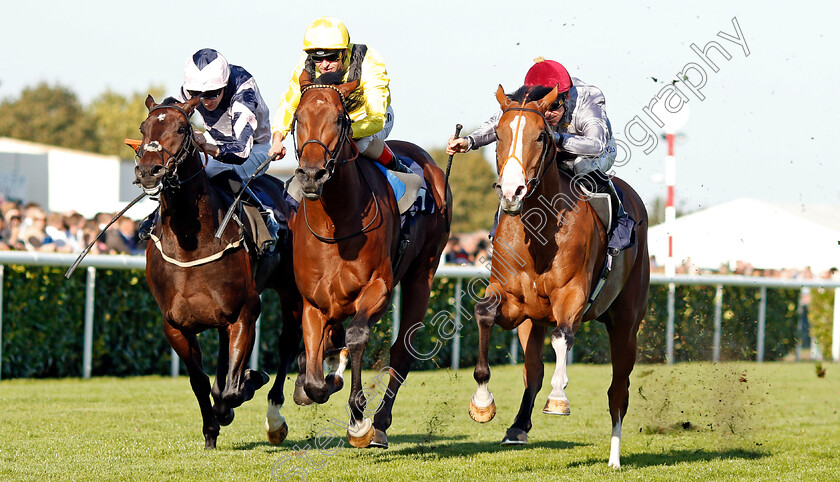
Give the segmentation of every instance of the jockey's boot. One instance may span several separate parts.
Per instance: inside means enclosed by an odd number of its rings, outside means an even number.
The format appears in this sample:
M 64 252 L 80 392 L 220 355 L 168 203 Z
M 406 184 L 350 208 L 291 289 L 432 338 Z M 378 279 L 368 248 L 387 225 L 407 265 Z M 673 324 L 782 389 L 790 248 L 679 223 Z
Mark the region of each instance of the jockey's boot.
M 608 231 L 608 240 L 607 251 L 610 256 L 614 257 L 618 255 L 620 251 L 626 249 L 634 244 L 634 239 L 633 230 L 635 222 L 624 209 L 620 194 L 610 178 L 602 172 L 596 170 L 583 177 L 587 182 L 582 183 L 588 189 L 606 193 L 610 195 L 614 219 Z M 597 185 L 596 189 L 592 189 L 592 184 Z
M 273 250 L 277 243 L 279 237 L 280 225 L 274 214 L 274 210 L 266 205 L 249 186 L 245 188 L 245 193 L 259 209 L 261 216 L 272 239 L 272 242 L 267 242 L 261 247 L 263 251 L 269 251 Z
M 397 157 L 385 143 L 377 138 L 374 138 L 362 154 L 372 158 L 390 170 L 409 174 L 413 172 Z
M 142 241 L 146 241 L 151 239 L 151 232 L 154 228 L 157 221 L 158 214 L 158 210 L 156 209 L 142 220 L 139 224 L 138 231 L 138 239 Z

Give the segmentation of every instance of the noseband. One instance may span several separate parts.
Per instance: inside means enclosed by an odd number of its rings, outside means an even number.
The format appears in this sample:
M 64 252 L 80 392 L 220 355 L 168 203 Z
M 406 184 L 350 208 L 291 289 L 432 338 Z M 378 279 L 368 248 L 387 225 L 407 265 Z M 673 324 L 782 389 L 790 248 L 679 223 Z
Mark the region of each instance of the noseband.
M 177 169 L 186 159 L 191 154 L 198 148 L 193 138 L 192 131 L 185 134 L 177 151 L 173 153 L 161 145 L 159 141 L 154 140 L 140 146 L 137 150 L 135 157 L 135 164 L 138 165 L 139 159 L 143 157 L 146 152 L 157 152 L 160 157 L 165 170 L 162 181 L 164 189 L 172 189 L 177 188 L 195 177 L 202 170 L 199 170 L 187 179 L 183 180 L 178 179 Z M 185 110 L 176 105 L 158 105 L 149 110 L 149 118 L 156 111 L 166 109 L 173 109 L 178 111 L 189 122 L 190 117 Z M 205 163 L 202 168 L 206 167 L 206 152 L 205 155 Z M 168 155 L 168 159 L 164 157 L 164 153 Z
M 328 146 L 319 139 L 310 139 L 306 141 L 298 148 L 295 132 L 295 127 L 298 122 L 297 114 L 295 114 L 291 128 L 291 132 L 295 148 L 295 154 L 299 164 L 302 154 L 303 149 L 310 143 L 320 145 L 324 152 L 325 168 L 328 172 L 328 176 L 331 177 L 337 164 L 348 162 L 355 159 L 358 155 L 358 153 L 351 158 L 343 160 L 337 160 L 338 156 L 345 145 L 351 139 L 352 133 L 352 120 L 346 110 L 346 100 L 344 94 L 336 87 L 332 85 L 316 84 L 312 84 L 302 89 L 301 94 L 301 99 L 306 92 L 312 89 L 322 89 L 326 88 L 334 90 L 338 93 L 341 102 L 343 114 L 338 141 L 334 149 L 330 150 Z
M 503 114 L 511 111 L 530 112 L 537 114 L 543 120 L 543 133 L 547 139 L 539 158 L 540 162 L 539 167 L 535 176 L 529 179 L 527 178 L 527 174 L 521 160 L 517 159 L 522 167 L 526 178 L 526 183 L 527 193 L 524 198 L 530 197 L 540 183 L 547 169 L 554 160 L 554 156 L 550 156 L 551 159 L 546 166 L 545 161 L 549 154 L 556 151 L 556 145 L 553 134 L 543 113 L 537 110 L 523 107 L 511 107 L 503 111 Z M 505 165 L 511 158 L 516 159 L 513 155 L 505 160 Z M 504 168 L 504 163 L 501 169 L 499 175 Z M 496 188 L 498 184 L 494 183 L 493 187 Z

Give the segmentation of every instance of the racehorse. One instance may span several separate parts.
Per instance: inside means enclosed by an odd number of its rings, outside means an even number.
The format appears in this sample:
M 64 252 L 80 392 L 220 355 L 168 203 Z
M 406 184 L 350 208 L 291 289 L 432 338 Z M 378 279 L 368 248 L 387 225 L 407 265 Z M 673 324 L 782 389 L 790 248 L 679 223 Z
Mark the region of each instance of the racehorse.
M 196 96 L 185 103 L 167 102 L 157 105 L 149 95 L 145 102 L 150 114 L 141 125 L 142 143 L 137 150 L 136 178 L 146 193 L 160 196 L 159 222 L 146 251 L 146 274 L 148 286 L 163 315 L 163 331 L 168 341 L 185 365 L 201 411 L 206 449 L 215 449 L 220 427 L 232 423 L 235 408 L 253 397 L 255 391 L 269 381 L 268 374 L 246 368 L 255 340 L 255 323 L 261 309 L 260 292 L 267 287 L 277 291 L 282 303 L 283 328 L 280 340 L 281 366 L 270 393 L 266 424 L 269 440 L 273 443 L 281 443 L 288 430 L 279 410 L 284 401 L 282 391 L 287 369 L 297 351 L 300 338 L 300 299 L 293 281 L 290 245 L 278 256 L 269 256 L 270 260 L 257 259 L 254 249 L 247 249 L 239 226 L 235 223 L 228 224 L 219 240 L 213 236 L 228 209 L 206 174 L 189 120 L 199 100 Z M 212 327 L 219 332 L 218 368 L 212 389 L 203 368 L 201 351 L 196 334 Z M 282 186 L 279 180 L 263 175 L 264 183 Z M 255 281 L 255 271 L 267 269 L 267 275 Z M 209 394 L 215 402 L 211 407 Z
M 495 235 L 490 279 L 484 298 L 477 303 L 475 310 L 479 332 L 479 352 L 474 374 L 478 387 L 470 402 L 470 416 L 479 423 L 492 420 L 496 410 L 489 384 L 488 347 L 491 327 L 495 324 L 506 330 L 518 329 L 518 337 L 523 348 L 525 389 L 518 414 L 502 440 L 502 445 L 527 444 L 535 398 L 541 387 L 544 371 L 541 355 L 547 329 L 551 329 L 551 344 L 556 353 L 557 366 L 551 379 L 551 389 L 543 414 L 570 415 L 570 406 L 564 390 L 567 384 L 566 355 L 582 322 L 598 319 L 606 325 L 609 334 L 613 375 L 608 393 L 612 432 L 609 466 L 620 467 L 621 426 L 628 407 L 629 377 L 636 359 L 636 338 L 640 323 L 646 313 L 649 282 L 649 265 L 647 243 L 647 212 L 637 193 L 620 179 L 612 178 L 625 194 L 624 207 L 638 221 L 635 245 L 617 254 L 603 289 L 590 305 L 590 294 L 601 276 L 606 260 L 606 229 L 575 180 L 564 174 L 553 164 L 557 150 L 544 114 L 558 96 L 556 87 L 541 98 L 531 99 L 533 90 L 522 88 L 509 98 L 500 85 L 495 94 L 503 112 L 497 127 L 497 190 L 503 212 Z
M 293 223 L 293 246 L 295 278 L 303 299 L 303 334 L 306 356 L 299 359 L 302 390 L 295 395 L 295 401 L 325 403 L 337 385 L 324 378 L 322 364 L 325 351 L 346 344 L 350 358 L 352 374 L 349 400 L 350 418 L 347 431 L 350 444 L 357 447 L 388 447 L 386 431 L 391 426 L 394 399 L 412 364 L 411 344 L 418 325 L 422 323 L 428 304 L 432 282 L 449 230 L 443 212 L 451 213 L 451 196 L 442 171 L 425 151 L 410 142 L 391 141 L 387 143 L 398 156 L 413 160 L 421 166 L 435 205 L 432 213 L 417 214 L 406 245 L 400 242 L 400 219 L 396 201 L 384 176 L 370 161 L 358 159 L 359 151 L 352 137 L 350 112 L 358 97 L 358 80 L 342 83 L 341 75 L 325 74 L 313 80 L 304 72 L 300 78 L 301 96 L 294 122 L 295 149 L 299 164 L 294 175 L 301 184 L 303 196 Z M 403 297 L 398 341 L 391 347 L 388 387 L 373 421 L 365 417 L 365 399 L 362 395 L 361 365 L 371 326 L 378 321 L 389 307 L 392 289 L 401 282 Z M 342 323 L 350 318 L 345 332 Z

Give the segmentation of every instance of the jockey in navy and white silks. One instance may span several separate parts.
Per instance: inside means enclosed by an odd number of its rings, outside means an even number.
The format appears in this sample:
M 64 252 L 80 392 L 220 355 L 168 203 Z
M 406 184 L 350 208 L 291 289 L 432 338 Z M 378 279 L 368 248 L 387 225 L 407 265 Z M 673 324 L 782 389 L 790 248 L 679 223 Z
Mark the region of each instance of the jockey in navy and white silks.
M 617 209 L 617 218 L 610 230 L 608 246 L 611 256 L 632 245 L 632 231 L 635 223 L 625 212 L 621 203 L 621 193 L 617 190 L 607 174 L 615 160 L 617 150 L 610 123 L 606 113 L 604 96 L 600 89 L 571 76 L 559 62 L 538 58 L 526 74 L 524 85 L 528 87 L 558 87 L 558 100 L 543 114 L 553 133 L 558 149 L 558 166 L 561 161 L 574 172 L 576 180 L 583 183 L 591 190 L 597 187 L 610 194 Z M 451 137 L 446 150 L 448 154 L 476 149 L 496 141 L 496 128 L 503 112 L 498 111 L 470 135 L 462 138 Z
M 176 98 L 180 103 L 197 96 L 201 98 L 196 110 L 203 120 L 206 130 L 204 134 L 205 148 L 211 156 L 206 167 L 207 175 L 212 177 L 226 170 L 233 170 L 242 180 L 250 177 L 267 157 L 271 139 L 269 109 L 262 97 L 254 77 L 240 66 L 232 65 L 216 50 L 205 48 L 196 52 L 187 59 L 184 72 L 184 82 Z

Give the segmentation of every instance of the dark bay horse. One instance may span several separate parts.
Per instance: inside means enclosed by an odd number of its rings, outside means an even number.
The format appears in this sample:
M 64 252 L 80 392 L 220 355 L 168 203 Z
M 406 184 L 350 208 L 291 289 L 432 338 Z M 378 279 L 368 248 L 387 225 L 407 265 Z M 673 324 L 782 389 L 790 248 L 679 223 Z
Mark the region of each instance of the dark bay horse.
M 416 325 L 422 323 L 428 304 L 432 281 L 448 234 L 448 224 L 442 212 L 451 213 L 451 196 L 442 171 L 427 153 L 417 146 L 406 142 L 392 141 L 387 143 L 398 156 L 412 159 L 422 167 L 425 179 L 434 198 L 435 208 L 432 214 L 419 213 L 409 235 L 410 243 L 400 256 L 399 214 L 395 198 L 382 173 L 370 162 L 357 159 L 359 152 L 352 138 L 351 121 L 347 113 L 357 98 L 358 80 L 342 84 L 340 76 L 323 75 L 313 82 L 304 72 L 300 82 L 302 94 L 296 113 L 294 132 L 299 166 L 295 174 L 302 187 L 303 199 L 293 222 L 295 279 L 304 301 L 302 329 L 305 346 L 305 361 L 300 359 L 303 395 L 318 403 L 324 403 L 336 388 L 323 374 L 322 361 L 326 350 L 340 347 L 345 340 L 351 360 L 352 380 L 349 400 L 350 418 L 348 434 L 351 445 L 387 447 L 386 431 L 391 424 L 394 399 L 412 364 L 413 357 L 409 351 Z M 403 296 L 399 337 L 391 348 L 388 388 L 372 421 L 366 417 L 361 375 L 362 358 L 372 325 L 378 321 L 389 307 L 392 289 L 401 282 Z M 346 332 L 342 323 L 349 318 Z
M 187 102 L 156 104 L 150 95 L 145 101 L 150 114 L 141 125 L 143 140 L 137 151 L 136 177 L 145 192 L 160 197 L 160 219 L 146 252 L 148 286 L 163 315 L 163 330 L 168 341 L 186 366 L 192 387 L 201 411 L 206 449 L 215 448 L 220 426 L 230 424 L 234 416 L 234 408 L 253 397 L 255 391 L 269 381 L 267 373 L 249 370 L 246 365 L 254 345 L 256 320 L 261 310 L 260 291 L 265 288 L 274 289 L 281 298 L 284 325 L 280 341 L 281 365 L 269 398 L 266 425 L 269 441 L 280 444 L 288 430 L 279 410 L 284 401 L 282 391 L 287 369 L 297 351 L 300 338 L 300 298 L 293 280 L 290 247 L 272 262 L 255 259 L 254 249 L 246 250 L 242 233 L 236 222 L 229 223 L 220 240 L 213 236 L 228 208 L 210 183 L 194 140 L 189 118 L 199 101 L 198 96 Z M 196 334 L 207 329 L 217 329 L 219 334 L 218 368 L 212 389 L 203 368 L 201 351 Z M 255 282 L 255 272 L 258 268 L 270 270 L 263 283 Z
M 543 414 L 570 415 L 570 406 L 564 390 L 567 384 L 566 355 L 582 322 L 598 319 L 606 325 L 610 340 L 613 377 L 608 393 L 612 432 L 609 466 L 619 467 L 621 426 L 628 407 L 629 376 L 635 364 L 637 330 L 646 313 L 649 282 L 649 264 L 647 244 L 647 212 L 637 193 L 620 179 L 612 178 L 625 194 L 624 207 L 638 221 L 635 246 L 622 251 L 613 261 L 612 270 L 601 293 L 589 307 L 588 301 L 606 260 L 606 229 L 571 177 L 560 173 L 553 160 L 557 150 L 543 113 L 558 98 L 556 88 L 540 99 L 528 99 L 529 90 L 521 89 L 510 99 L 500 85 L 496 95 L 503 112 L 497 128 L 497 170 L 499 177 L 497 187 L 503 212 L 494 241 L 491 274 L 485 297 L 477 304 L 475 309 L 480 338 L 478 359 L 474 374 L 478 387 L 470 402 L 470 415 L 475 421 L 488 422 L 495 414 L 495 405 L 488 387 L 490 376 L 488 349 L 491 326 L 495 324 L 506 330 L 518 329 L 518 336 L 524 352 L 525 389 L 518 414 L 502 441 L 503 445 L 527 443 L 535 398 L 541 387 L 544 373 L 542 353 L 546 332 L 551 328 L 551 344 L 556 353 L 557 365 L 551 380 L 551 389 Z

